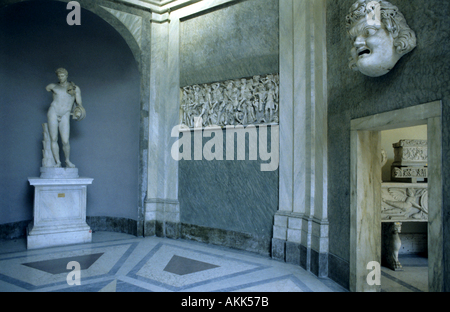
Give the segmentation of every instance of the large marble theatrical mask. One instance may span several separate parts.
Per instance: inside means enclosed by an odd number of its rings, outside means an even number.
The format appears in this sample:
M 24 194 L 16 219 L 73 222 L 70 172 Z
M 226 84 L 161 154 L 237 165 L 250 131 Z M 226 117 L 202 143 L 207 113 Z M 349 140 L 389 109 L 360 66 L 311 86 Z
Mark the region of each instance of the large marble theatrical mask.
M 397 7 L 386 1 L 377 1 L 359 0 L 353 4 L 346 18 L 347 29 L 352 45 L 349 67 L 354 70 L 371 77 L 378 77 L 386 74 L 394 67 L 401 57 L 414 49 L 416 45 L 416 38 L 415 34 L 406 23 L 404 16 L 400 13 Z

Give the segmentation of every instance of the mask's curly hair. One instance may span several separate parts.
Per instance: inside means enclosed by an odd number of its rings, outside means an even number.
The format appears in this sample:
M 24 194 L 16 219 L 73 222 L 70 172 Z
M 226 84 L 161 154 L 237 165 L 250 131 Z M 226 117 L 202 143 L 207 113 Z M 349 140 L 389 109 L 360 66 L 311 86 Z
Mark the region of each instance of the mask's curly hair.
M 397 53 L 401 55 L 407 54 L 415 48 L 416 44 L 416 37 L 415 33 L 408 25 L 403 15 L 395 5 L 383 0 L 358 0 L 352 5 L 346 18 L 346 24 L 347 30 L 351 29 L 353 25 L 363 18 L 367 18 L 367 16 L 373 8 L 368 4 L 375 3 L 380 6 L 380 15 L 381 23 L 385 26 L 387 31 L 392 34 Z

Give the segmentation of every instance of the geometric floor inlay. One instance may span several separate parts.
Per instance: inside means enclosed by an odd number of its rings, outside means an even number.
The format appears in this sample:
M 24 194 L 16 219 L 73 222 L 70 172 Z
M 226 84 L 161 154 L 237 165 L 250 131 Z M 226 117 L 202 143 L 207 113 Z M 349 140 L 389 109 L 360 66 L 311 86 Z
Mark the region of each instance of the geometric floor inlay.
M 163 292 L 167 291 L 182 292 L 295 292 L 326 291 L 342 291 L 330 281 L 323 282 L 299 267 L 276 261 L 264 256 L 233 250 L 223 247 L 181 240 L 172 240 L 153 237 L 145 238 L 138 238 L 125 234 L 115 234 L 99 232 L 94 243 L 30 251 L 25 249 L 10 251 L 0 245 L 0 291 L 102 292 L 145 292 L 150 291 Z M 74 268 L 67 269 L 67 264 L 72 261 L 78 262 L 82 271 L 79 285 L 70 285 L 67 278 Z M 415 283 L 408 280 L 409 284 Z
M 21 263 L 23 265 L 46 272 L 47 273 L 54 274 L 67 273 L 73 269 L 67 269 L 67 264 L 72 261 L 77 261 L 80 265 L 80 269 L 83 270 L 89 269 L 89 267 L 97 261 L 104 253 L 97 253 L 95 254 L 91 254 L 79 256 L 75 256 L 64 258 L 47 260 L 28 263 Z
M 164 271 L 176 274 L 181 276 L 211 269 L 219 267 L 219 266 L 208 263 L 195 260 L 175 255 L 174 255 L 164 269 Z
M 269 268 L 265 265 L 257 262 L 243 260 L 230 255 L 218 254 L 194 248 L 180 246 L 170 243 L 163 243 L 159 242 L 128 272 L 127 277 L 143 282 L 152 284 L 158 288 L 158 291 L 187 291 L 188 289 L 194 291 L 200 287 L 205 287 L 206 284 L 213 285 L 220 288 L 224 286 L 223 281 L 229 281 Z

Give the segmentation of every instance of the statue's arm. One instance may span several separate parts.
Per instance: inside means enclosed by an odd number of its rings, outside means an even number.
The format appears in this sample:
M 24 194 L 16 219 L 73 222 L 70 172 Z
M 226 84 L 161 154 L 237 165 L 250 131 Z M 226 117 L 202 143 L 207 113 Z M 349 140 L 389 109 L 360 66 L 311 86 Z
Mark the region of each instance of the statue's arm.
M 82 104 L 81 91 L 79 87 L 77 85 L 75 92 L 75 99 L 78 106 L 82 106 Z
M 46 91 L 50 92 L 51 91 L 52 91 L 55 85 L 56 84 L 52 83 L 50 84 L 46 87 Z

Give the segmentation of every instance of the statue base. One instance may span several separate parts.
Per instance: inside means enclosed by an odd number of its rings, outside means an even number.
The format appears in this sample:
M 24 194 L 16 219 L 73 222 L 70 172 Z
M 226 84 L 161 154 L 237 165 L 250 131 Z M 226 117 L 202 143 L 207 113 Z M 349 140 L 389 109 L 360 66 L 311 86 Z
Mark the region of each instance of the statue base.
M 86 208 L 87 186 L 92 184 L 93 179 L 89 178 L 56 178 L 29 178 L 29 183 L 35 187 L 34 204 L 34 219 L 29 225 L 27 229 L 27 249 L 33 249 L 84 243 L 90 243 L 92 240 L 92 232 L 86 221 Z M 49 169 L 57 169 L 68 170 L 63 168 L 46 168 Z
M 40 170 L 41 173 L 40 178 L 55 179 L 68 179 L 77 178 L 79 177 L 78 172 L 78 168 L 65 168 L 59 167 L 61 168 L 49 167 L 41 167 Z

